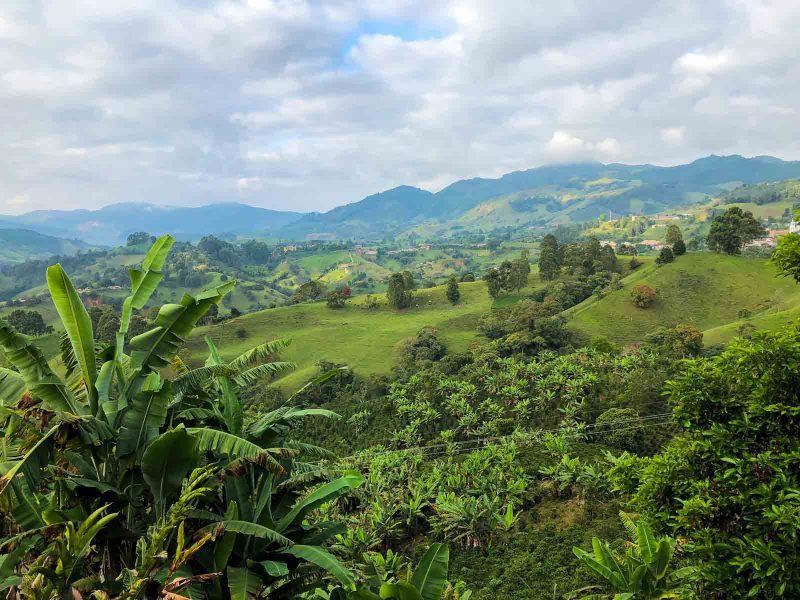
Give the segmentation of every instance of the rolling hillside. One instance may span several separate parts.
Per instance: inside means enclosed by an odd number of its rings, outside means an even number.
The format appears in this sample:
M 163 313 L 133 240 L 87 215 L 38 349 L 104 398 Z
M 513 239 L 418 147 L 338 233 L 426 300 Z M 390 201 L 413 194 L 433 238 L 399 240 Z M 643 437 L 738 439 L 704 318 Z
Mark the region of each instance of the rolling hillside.
M 0 264 L 16 263 L 31 259 L 41 259 L 58 255 L 73 255 L 81 251 L 89 249 L 89 245 L 79 240 L 71 239 L 64 239 L 39 233 L 28 229 L 0 229 Z
M 624 279 L 624 287 L 599 300 L 592 298 L 568 311 L 570 329 L 588 336 L 603 335 L 621 344 L 640 342 L 645 335 L 661 326 L 671 326 L 679 323 L 692 324 L 702 330 L 708 330 L 706 345 L 725 342 L 739 334 L 738 327 L 749 321 L 757 328 L 772 329 L 783 325 L 800 315 L 800 287 L 792 280 L 776 276 L 776 271 L 766 259 L 737 257 L 701 252 L 688 254 L 663 267 L 648 266 Z M 638 282 L 657 289 L 658 295 L 654 305 L 647 309 L 635 308 L 630 299 L 631 288 Z
M 417 302 L 414 307 L 401 311 L 393 310 L 384 305 L 374 310 L 364 310 L 364 296 L 355 297 L 346 308 L 338 310 L 329 309 L 324 302 L 276 308 L 243 316 L 220 325 L 198 328 L 188 342 L 194 358 L 199 363 L 207 354 L 203 336 L 209 336 L 221 349 L 225 357 L 232 357 L 256 344 L 271 339 L 282 338 L 291 339 L 291 344 L 282 354 L 282 359 L 297 362 L 298 368 L 280 381 L 279 386 L 289 391 L 298 388 L 317 373 L 316 362 L 322 360 L 346 364 L 362 375 L 389 373 L 395 361 L 397 343 L 406 337 L 414 335 L 424 326 L 436 327 L 450 351 L 464 351 L 477 336 L 476 328 L 479 318 L 493 306 L 484 282 L 460 283 L 461 301 L 455 307 L 446 300 L 444 286 L 416 291 Z M 531 287 L 521 291 L 522 296 L 540 285 L 538 275 L 531 274 Z M 517 297 L 511 296 L 497 300 L 500 305 L 516 301 Z

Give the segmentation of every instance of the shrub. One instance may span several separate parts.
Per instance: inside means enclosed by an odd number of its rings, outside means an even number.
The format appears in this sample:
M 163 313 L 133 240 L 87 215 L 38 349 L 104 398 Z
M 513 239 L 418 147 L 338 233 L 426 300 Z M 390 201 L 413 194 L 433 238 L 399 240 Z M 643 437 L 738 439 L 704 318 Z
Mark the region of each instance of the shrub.
M 681 240 L 676 241 L 672 247 L 672 251 L 675 257 L 680 256 L 686 254 L 686 246 L 685 242 L 681 239 Z
M 647 308 L 652 305 L 656 298 L 657 293 L 655 289 L 643 284 L 638 284 L 631 290 L 631 298 L 634 305 L 640 308 Z
M 599 436 L 603 442 L 617 449 L 632 452 L 638 452 L 642 442 L 642 429 L 636 428 L 636 421 L 639 417 L 639 413 L 634 408 L 611 408 L 599 415 L 595 422 Z
M 668 263 L 673 262 L 675 258 L 673 251 L 668 247 L 663 247 L 659 255 L 655 260 L 656 264 L 661 265 Z
M 336 290 L 328 293 L 326 300 L 327 307 L 333 309 L 340 309 L 345 307 L 347 301 L 347 297 L 340 291 Z

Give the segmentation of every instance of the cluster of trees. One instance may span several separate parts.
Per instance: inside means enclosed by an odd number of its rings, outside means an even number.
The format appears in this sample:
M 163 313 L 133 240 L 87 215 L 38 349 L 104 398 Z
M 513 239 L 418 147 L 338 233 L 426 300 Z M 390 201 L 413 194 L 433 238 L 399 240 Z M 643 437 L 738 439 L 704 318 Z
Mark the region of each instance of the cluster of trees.
M 618 271 L 617 257 L 613 249 L 608 245 L 602 246 L 597 238 L 592 237 L 585 241 L 573 242 L 565 244 L 559 243 L 555 235 L 549 234 L 542 240 L 539 262 L 540 277 L 546 281 L 558 279 L 564 269 L 569 275 L 589 276 L 599 272 L 605 272 L 609 273 Z
M 502 262 L 499 266 L 490 268 L 484 275 L 482 279 L 486 282 L 488 293 L 492 298 L 496 298 L 502 294 L 520 290 L 528 284 L 528 277 L 530 273 L 530 269 L 529 254 L 527 250 L 523 250 L 518 258 L 512 261 L 507 260 Z
M 6 316 L 5 320 L 18 331 L 24 334 L 36 337 L 48 334 L 54 331 L 52 326 L 46 324 L 42 316 L 38 311 L 21 309 L 15 309 Z
M 709 249 L 715 252 L 723 252 L 727 254 L 741 254 L 744 245 L 755 239 L 765 236 L 767 232 L 758 220 L 748 211 L 744 211 L 739 207 L 730 207 L 722 214 L 714 217 L 706 242 Z

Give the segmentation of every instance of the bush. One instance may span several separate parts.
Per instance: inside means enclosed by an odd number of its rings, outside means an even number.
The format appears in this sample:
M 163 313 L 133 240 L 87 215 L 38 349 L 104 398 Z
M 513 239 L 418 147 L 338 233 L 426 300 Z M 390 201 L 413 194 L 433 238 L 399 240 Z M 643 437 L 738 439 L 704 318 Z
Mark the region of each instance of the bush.
M 655 289 L 643 284 L 638 284 L 631 290 L 631 298 L 634 305 L 640 308 L 647 308 L 652 305 L 656 298 L 657 293 Z
M 326 301 L 328 308 L 335 309 L 340 309 L 345 307 L 347 301 L 347 297 L 340 291 L 336 290 L 328 293 Z
M 668 247 L 663 247 L 659 255 L 655 260 L 656 264 L 661 265 L 669 263 L 674 261 L 675 256 L 672 250 Z
M 686 254 L 686 246 L 685 242 L 681 239 L 681 240 L 676 241 L 672 247 L 672 251 L 675 256 L 680 256 Z
M 629 264 L 629 268 L 630 270 L 634 270 L 639 267 L 643 264 L 642 261 L 638 260 L 638 259 L 634 257 L 630 259 Z

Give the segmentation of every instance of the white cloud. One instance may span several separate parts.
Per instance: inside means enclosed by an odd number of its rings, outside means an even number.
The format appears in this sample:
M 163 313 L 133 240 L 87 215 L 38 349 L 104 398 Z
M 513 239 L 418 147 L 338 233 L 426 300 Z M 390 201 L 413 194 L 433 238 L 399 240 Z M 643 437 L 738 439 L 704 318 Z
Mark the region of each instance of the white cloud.
M 676 127 L 669 127 L 660 129 L 660 134 L 661 140 L 667 143 L 674 144 L 682 142 L 684 138 L 685 131 L 685 127 L 680 126 Z
M 772 154 L 800 159 L 795 107 L 800 104 L 800 62 L 796 59 L 800 4 L 791 0 L 611 3 L 601 0 L 555 3 L 508 0 L 501 5 L 487 0 L 340 0 L 336 1 L 144 0 L 134 3 L 82 0 L 11 1 L 0 4 L 0 142 L 6 150 L 0 169 L 0 198 L 25 198 L 24 202 L 3 205 L 6 211 L 48 207 L 96 206 L 119 201 L 200 204 L 243 197 L 249 202 L 287 209 L 326 209 L 405 182 L 437 189 L 458 178 L 496 175 L 553 161 L 587 160 L 674 163 L 710 153 Z

